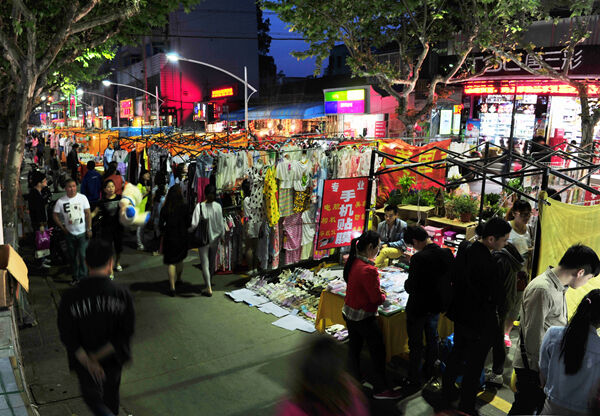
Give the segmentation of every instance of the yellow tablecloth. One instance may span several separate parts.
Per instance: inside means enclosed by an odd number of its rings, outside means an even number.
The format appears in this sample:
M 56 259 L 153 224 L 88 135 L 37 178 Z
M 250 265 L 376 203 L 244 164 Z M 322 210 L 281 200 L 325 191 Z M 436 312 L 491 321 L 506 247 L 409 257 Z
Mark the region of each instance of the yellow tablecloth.
M 405 310 L 389 316 L 380 315 L 378 319 L 383 333 L 384 341 L 386 348 L 386 358 L 389 362 L 394 355 L 408 354 L 408 337 L 406 327 L 406 315 Z M 324 332 L 327 327 L 336 324 L 346 325 L 342 315 L 342 309 L 344 304 L 344 300 L 343 296 L 324 291 L 321 293 L 315 325 L 316 329 L 320 332 Z M 440 337 L 445 337 L 449 335 L 453 332 L 453 322 L 441 315 L 438 325 L 438 330 Z

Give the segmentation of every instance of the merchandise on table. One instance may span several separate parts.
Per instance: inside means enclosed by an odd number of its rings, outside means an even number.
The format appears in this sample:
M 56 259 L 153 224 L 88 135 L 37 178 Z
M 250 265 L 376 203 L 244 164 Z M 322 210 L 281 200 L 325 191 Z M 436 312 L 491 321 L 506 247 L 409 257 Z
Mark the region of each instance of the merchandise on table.
M 341 278 L 342 270 L 322 270 L 315 274 L 312 271 L 300 268 L 296 268 L 293 272 L 289 270 L 285 270 L 277 277 L 257 277 L 252 279 L 247 283 L 246 288 L 253 291 L 257 294 L 265 297 L 275 304 L 290 310 L 298 310 L 298 313 L 307 318 L 314 323 L 316 316 L 321 293 L 332 280 Z
M 408 277 L 408 273 L 401 267 L 390 266 L 381 270 L 380 285 L 387 295 L 386 300 L 379 308 L 379 313 L 386 315 L 390 315 L 405 309 L 408 298 L 408 293 L 404 290 L 404 285 Z M 341 278 L 330 281 L 325 290 L 345 297 L 346 291 L 346 282 Z

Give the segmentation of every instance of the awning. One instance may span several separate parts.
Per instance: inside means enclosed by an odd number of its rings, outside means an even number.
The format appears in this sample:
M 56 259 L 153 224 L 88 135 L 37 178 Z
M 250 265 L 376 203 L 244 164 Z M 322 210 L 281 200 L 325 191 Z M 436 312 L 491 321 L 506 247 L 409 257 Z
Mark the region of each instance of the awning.
M 302 103 L 273 106 L 267 106 L 253 107 L 248 109 L 248 120 L 280 119 L 311 119 L 325 116 L 323 102 L 310 102 L 308 103 Z M 240 121 L 244 120 L 244 110 L 240 109 L 228 114 L 224 113 L 221 117 L 222 120 L 236 121 Z

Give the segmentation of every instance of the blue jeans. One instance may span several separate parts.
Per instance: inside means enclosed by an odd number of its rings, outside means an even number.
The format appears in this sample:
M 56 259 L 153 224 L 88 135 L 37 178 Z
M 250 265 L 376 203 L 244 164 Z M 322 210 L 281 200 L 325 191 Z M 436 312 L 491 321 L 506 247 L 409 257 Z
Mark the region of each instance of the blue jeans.
M 87 276 L 87 268 L 85 262 L 85 253 L 88 245 L 88 241 L 86 233 L 75 235 L 68 233 L 66 235 L 66 241 L 69 253 L 72 263 L 72 270 L 73 280 L 78 281 Z
M 407 309 L 407 327 L 409 351 L 409 380 L 417 384 L 421 384 L 434 375 L 434 366 L 436 361 L 439 357 L 439 337 L 437 329 L 438 327 L 439 314 L 430 313 L 420 314 L 416 314 L 410 313 Z M 425 365 L 421 367 L 423 356 L 423 332 L 425 335 L 426 344 L 425 355 Z

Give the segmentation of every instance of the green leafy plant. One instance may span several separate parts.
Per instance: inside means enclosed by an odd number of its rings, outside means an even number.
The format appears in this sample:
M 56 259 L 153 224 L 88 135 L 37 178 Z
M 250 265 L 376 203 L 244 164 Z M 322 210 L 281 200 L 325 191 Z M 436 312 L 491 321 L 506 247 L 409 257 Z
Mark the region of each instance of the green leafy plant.
M 479 199 L 475 198 L 468 195 L 462 195 L 454 199 L 453 204 L 454 211 L 458 214 L 464 214 L 469 213 L 474 216 L 477 215 L 479 207 Z
M 416 180 L 413 176 L 409 175 L 404 176 L 398 180 L 397 185 L 399 186 L 401 195 L 406 196 L 410 191 L 412 187 L 416 184 Z

